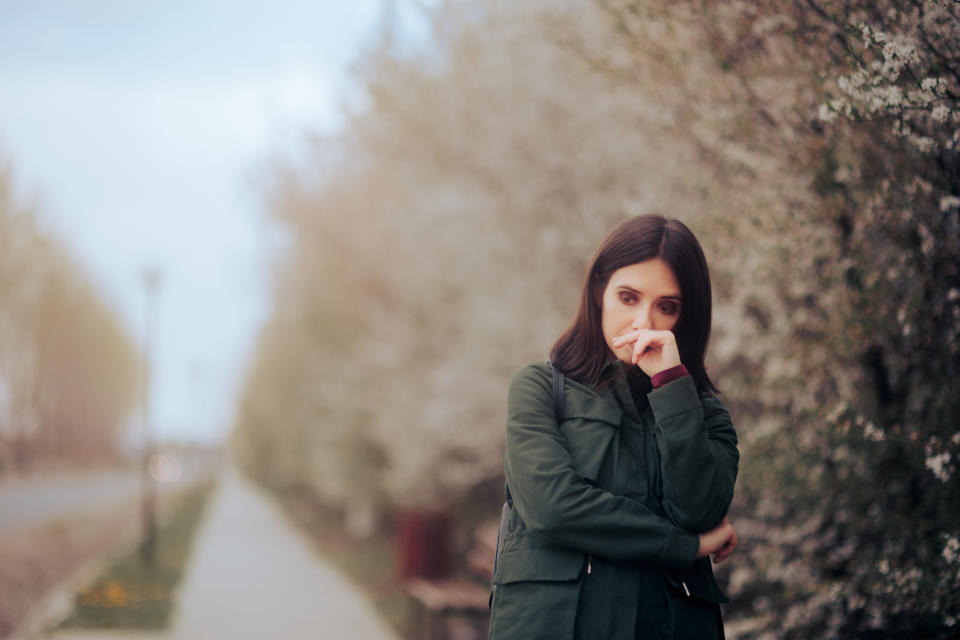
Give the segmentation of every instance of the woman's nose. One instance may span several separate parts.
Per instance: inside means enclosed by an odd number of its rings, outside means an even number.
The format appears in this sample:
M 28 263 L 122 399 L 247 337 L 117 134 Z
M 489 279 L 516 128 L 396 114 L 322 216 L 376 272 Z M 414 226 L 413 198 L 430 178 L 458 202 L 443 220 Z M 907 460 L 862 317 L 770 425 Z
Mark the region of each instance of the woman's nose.
M 640 305 L 637 309 L 633 316 L 632 329 L 651 329 L 651 324 L 650 320 L 651 316 L 650 309 L 644 305 Z

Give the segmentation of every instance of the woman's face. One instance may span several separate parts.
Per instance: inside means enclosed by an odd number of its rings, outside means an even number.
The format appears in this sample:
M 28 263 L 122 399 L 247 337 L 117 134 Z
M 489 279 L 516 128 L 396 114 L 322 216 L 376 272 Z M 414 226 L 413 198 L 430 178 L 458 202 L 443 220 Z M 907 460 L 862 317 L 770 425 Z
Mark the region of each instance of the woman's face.
M 607 347 L 620 359 L 630 363 L 634 344 L 630 342 L 618 348 L 613 347 L 613 340 L 618 336 L 641 329 L 672 330 L 679 318 L 681 307 L 681 291 L 676 278 L 670 267 L 662 259 L 657 258 L 619 268 L 611 276 L 604 291 L 602 301 L 602 329 Z

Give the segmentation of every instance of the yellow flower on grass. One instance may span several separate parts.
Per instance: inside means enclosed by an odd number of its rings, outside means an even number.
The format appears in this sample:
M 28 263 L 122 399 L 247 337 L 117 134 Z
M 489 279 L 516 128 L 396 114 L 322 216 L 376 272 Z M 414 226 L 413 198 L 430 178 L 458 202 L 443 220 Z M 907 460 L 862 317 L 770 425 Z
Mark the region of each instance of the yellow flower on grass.
M 125 607 L 129 605 L 131 600 L 131 595 L 121 583 L 115 581 L 111 581 L 104 586 L 102 594 L 103 598 L 103 605 L 107 607 Z
M 100 606 L 101 602 L 99 589 L 91 588 L 81 592 L 80 597 L 80 603 L 85 606 Z

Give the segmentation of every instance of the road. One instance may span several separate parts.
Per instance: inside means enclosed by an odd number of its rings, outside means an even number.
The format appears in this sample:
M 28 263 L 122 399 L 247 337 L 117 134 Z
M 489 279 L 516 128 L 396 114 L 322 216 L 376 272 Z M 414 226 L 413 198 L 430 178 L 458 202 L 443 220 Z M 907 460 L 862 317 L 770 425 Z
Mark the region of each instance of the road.
M 21 478 L 10 478 L 0 482 L 0 538 L 20 533 L 80 514 L 98 511 L 138 496 L 140 488 L 140 475 L 135 469 L 74 472 Z

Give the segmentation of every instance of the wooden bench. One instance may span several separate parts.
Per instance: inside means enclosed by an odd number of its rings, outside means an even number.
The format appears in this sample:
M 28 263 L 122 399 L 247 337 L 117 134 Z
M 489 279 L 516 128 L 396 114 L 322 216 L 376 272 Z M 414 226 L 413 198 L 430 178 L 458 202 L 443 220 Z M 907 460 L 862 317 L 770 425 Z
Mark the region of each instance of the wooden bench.
M 411 578 L 404 582 L 405 591 L 419 604 L 419 614 L 417 622 L 418 634 L 422 640 L 447 640 L 448 635 L 447 626 L 450 618 L 460 616 L 474 623 L 478 623 L 489 616 L 489 588 L 467 579 L 453 579 L 431 580 L 419 578 Z
M 486 638 L 486 625 L 489 615 L 490 580 L 497 534 L 497 522 L 491 524 L 480 526 L 475 535 L 475 544 L 467 554 L 467 564 L 478 579 L 452 578 L 447 579 L 409 578 L 403 582 L 404 590 L 418 605 L 418 618 L 416 624 L 419 640 L 448 640 L 450 620 L 457 617 L 466 620 L 472 629 L 477 629 L 477 638 Z

